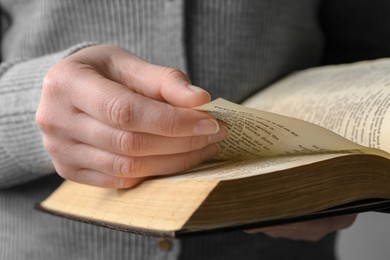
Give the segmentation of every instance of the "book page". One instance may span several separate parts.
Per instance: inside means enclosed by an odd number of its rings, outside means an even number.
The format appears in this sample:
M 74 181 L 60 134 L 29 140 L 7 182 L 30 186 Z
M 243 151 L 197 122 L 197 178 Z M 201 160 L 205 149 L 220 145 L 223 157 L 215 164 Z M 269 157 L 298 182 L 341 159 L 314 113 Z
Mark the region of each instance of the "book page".
M 243 103 L 252 107 L 302 119 L 320 125 L 337 133 L 356 143 L 370 147 L 379 148 L 390 152 L 390 115 L 390 59 L 383 59 L 375 61 L 364 62 L 342 65 L 329 66 L 311 69 L 297 73 L 269 87 Z
M 274 156 L 313 154 L 345 153 L 349 151 L 360 150 L 364 148 L 324 128 L 308 122 L 276 114 L 245 107 L 222 99 L 218 99 L 214 101 L 197 108 L 198 109 L 210 113 L 220 120 L 223 121 L 229 130 L 229 137 L 220 143 L 221 149 L 220 158 L 225 159 L 239 159 L 258 158 Z
M 215 180 L 222 181 L 243 178 L 280 171 L 300 166 L 311 164 L 322 161 L 327 160 L 341 156 L 351 155 L 349 154 L 343 154 L 338 153 L 334 154 L 318 154 L 299 156 L 287 156 L 267 157 L 255 159 L 242 160 L 240 161 L 233 160 L 210 162 L 201 165 L 182 174 L 163 178 L 167 180 L 183 180 L 210 181 Z

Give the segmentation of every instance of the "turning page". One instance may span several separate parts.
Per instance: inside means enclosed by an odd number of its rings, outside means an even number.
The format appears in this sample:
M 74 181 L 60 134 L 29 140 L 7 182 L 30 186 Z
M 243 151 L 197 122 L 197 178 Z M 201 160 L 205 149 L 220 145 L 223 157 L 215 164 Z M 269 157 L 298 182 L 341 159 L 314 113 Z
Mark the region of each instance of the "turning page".
M 316 68 L 296 73 L 258 93 L 246 101 L 244 105 L 302 119 L 320 125 L 337 133 L 358 144 L 390 151 L 390 140 L 387 134 L 390 130 L 390 59 L 381 59 L 376 61 L 362 62 L 344 65 L 338 65 Z

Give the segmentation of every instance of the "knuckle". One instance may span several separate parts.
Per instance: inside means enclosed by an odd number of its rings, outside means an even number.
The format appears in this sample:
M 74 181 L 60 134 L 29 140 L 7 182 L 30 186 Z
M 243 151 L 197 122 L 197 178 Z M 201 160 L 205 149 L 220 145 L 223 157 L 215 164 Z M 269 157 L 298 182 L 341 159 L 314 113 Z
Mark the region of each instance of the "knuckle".
M 175 117 L 174 108 L 167 108 L 166 110 L 161 112 L 161 117 L 160 115 L 161 120 L 159 121 L 160 123 L 160 128 L 162 133 L 167 136 L 177 136 L 179 133 L 182 125 L 179 118 L 176 115 Z
M 142 181 L 142 178 L 125 178 L 117 177 L 113 179 L 111 187 L 114 188 L 118 189 L 119 188 L 132 188 L 137 185 Z
M 141 139 L 140 134 L 126 131 L 120 131 L 113 139 L 112 137 L 113 142 L 113 146 L 123 154 L 130 155 L 135 155 L 133 156 L 139 155 L 142 151 L 142 143 Z
M 73 69 L 72 68 L 68 62 L 59 62 L 51 67 L 46 74 L 43 79 L 42 85 L 43 91 L 43 93 L 48 95 L 51 96 L 61 95 L 68 86 L 70 84 L 65 84 L 67 78 L 66 76 L 69 70 Z
M 191 137 L 186 137 L 184 140 L 182 148 L 183 151 L 191 151 L 199 148 L 199 140 L 198 138 L 194 136 L 189 136 Z
M 133 157 L 129 157 L 117 156 L 113 161 L 113 165 L 112 167 L 115 173 L 120 177 L 125 178 L 129 178 L 136 177 L 140 175 L 141 164 L 139 159 Z
M 176 83 L 177 82 L 190 82 L 189 78 L 186 75 L 186 74 L 179 70 L 174 68 L 164 67 L 161 71 L 161 73 L 158 78 L 159 80 L 160 89 L 167 88 L 169 88 L 171 85 Z
M 141 134 L 137 133 L 129 133 L 127 136 L 128 139 L 127 144 L 128 153 L 135 156 L 137 155 L 141 155 L 143 149 L 142 142 L 143 144 Z
M 59 81 L 61 81 L 58 77 L 56 72 L 53 72 L 57 69 L 51 69 L 44 78 L 42 88 L 42 95 L 39 106 L 35 114 L 35 121 L 37 125 L 41 130 L 46 131 L 50 131 L 54 129 L 58 120 L 59 119 L 55 117 L 56 109 L 52 109 L 54 104 L 58 103 L 54 102 L 60 98 L 62 99 L 65 97 L 62 95 L 64 88 L 64 84 Z
M 54 142 L 50 140 L 52 139 L 47 138 L 43 138 L 43 145 L 46 150 L 52 157 L 56 157 L 58 155 L 62 152 L 62 150 L 59 145 L 58 145 Z
M 39 109 L 35 115 L 35 121 L 37 126 L 44 132 L 50 132 L 54 130 L 55 128 L 55 121 L 50 115 L 49 111 L 45 109 Z
M 131 124 L 132 119 L 131 115 L 132 111 L 130 102 L 121 100 L 119 99 L 115 99 L 109 98 L 111 99 L 106 99 L 103 104 L 103 109 L 105 112 L 106 116 L 111 123 L 120 127 L 129 127 Z
M 112 161 L 112 165 L 111 167 L 112 169 L 114 174 L 120 177 L 129 177 L 129 165 L 127 161 L 123 157 L 118 155 L 117 157 L 116 155 Z
M 46 74 L 43 79 L 42 85 L 44 89 L 49 88 L 47 89 L 52 89 L 52 86 L 56 86 L 59 85 L 60 82 L 58 74 L 59 73 L 56 65 L 54 65 L 54 66 L 50 68 Z
M 127 168 L 131 177 L 137 177 L 142 176 L 143 169 L 143 165 L 142 160 L 141 158 L 131 157 L 127 161 Z
M 78 172 L 73 169 L 57 166 L 55 168 L 58 175 L 65 179 L 67 179 L 71 180 L 75 179 L 75 174 L 73 173 Z
M 119 189 L 122 188 L 128 188 L 127 183 L 127 178 L 125 178 L 117 177 L 113 179 L 113 183 L 112 184 L 113 188 Z
M 65 179 L 74 179 L 77 174 L 77 172 L 78 170 L 68 165 L 61 163 L 60 163 L 57 161 L 53 161 L 55 170 L 58 175 Z
M 162 73 L 163 79 L 164 80 L 169 80 L 173 78 L 186 78 L 185 74 L 181 71 L 177 69 L 171 68 L 165 67 Z

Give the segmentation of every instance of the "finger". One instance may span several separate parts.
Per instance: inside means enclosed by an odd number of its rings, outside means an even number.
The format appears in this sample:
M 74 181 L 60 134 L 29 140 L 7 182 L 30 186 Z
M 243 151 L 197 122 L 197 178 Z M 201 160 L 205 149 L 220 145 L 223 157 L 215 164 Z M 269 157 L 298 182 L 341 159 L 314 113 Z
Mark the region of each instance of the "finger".
M 70 92 L 71 101 L 76 108 L 90 115 L 98 120 L 115 128 L 137 132 L 145 132 L 165 136 L 180 136 L 203 135 L 216 134 L 219 130 L 219 126 L 216 120 L 206 113 L 189 109 L 174 107 L 166 103 L 160 102 L 130 91 L 119 84 L 97 75 L 92 71 L 88 71 L 81 77 L 74 79 L 72 87 L 78 89 Z M 83 86 L 80 90 L 79 86 Z
M 252 234 L 261 232 L 270 236 L 274 238 L 285 238 L 297 240 L 316 241 L 320 240 L 328 234 L 338 230 L 346 228 L 353 224 L 356 218 L 356 213 L 351 215 L 346 215 L 314 220 L 294 223 L 276 226 L 255 229 L 247 230 L 244 232 Z
M 91 57 L 96 57 L 96 53 L 101 53 L 99 61 L 91 60 L 89 64 L 95 64 L 95 68 L 112 80 L 124 85 L 135 92 L 154 99 L 170 103 L 175 106 L 190 108 L 201 105 L 210 101 L 210 95 L 205 91 L 197 87 L 193 87 L 185 74 L 178 70 L 152 64 L 120 48 L 105 45 L 88 48 L 79 53 L 76 53 L 75 58 L 82 57 L 82 61 Z
M 321 229 L 320 231 L 313 227 L 310 229 L 306 228 L 302 229 L 298 228 L 293 225 L 285 225 L 281 226 L 278 226 L 248 230 L 244 231 L 249 234 L 263 233 L 273 238 L 283 238 L 295 240 L 317 241 L 324 237 L 324 236 L 330 232 L 323 232 Z
M 196 86 L 193 86 L 189 81 L 186 75 L 182 72 L 178 70 L 170 68 L 162 67 L 147 63 L 147 64 L 141 66 L 137 72 L 133 74 L 128 74 L 127 77 L 132 76 L 135 82 L 132 88 L 135 91 L 149 97 L 161 99 L 175 106 L 187 108 L 191 108 L 202 105 L 208 102 L 210 102 L 211 98 L 210 94 L 204 90 Z M 127 82 L 123 82 L 123 84 L 128 84 Z M 150 76 L 147 75 L 153 75 L 152 79 Z
M 285 230 L 294 230 L 302 232 L 310 232 L 314 233 L 325 234 L 342 229 L 346 228 L 353 224 L 356 218 L 357 214 L 349 214 L 345 215 L 323 218 L 303 222 L 299 222 L 278 226 L 278 228 Z
M 358 215 L 359 214 L 350 214 L 346 215 L 338 216 L 330 218 L 329 219 L 331 223 L 329 224 L 333 229 L 334 230 L 339 230 L 347 228 L 351 226 L 355 221 Z
M 108 175 L 98 171 L 87 169 L 80 169 L 64 167 L 57 163 L 54 163 L 56 169 L 59 175 L 65 179 L 84 184 L 105 188 L 121 189 L 126 188 L 130 188 L 138 185 L 143 181 L 148 178 L 124 178 Z M 70 171 L 73 174 L 69 174 Z
M 104 173 L 108 175 L 126 178 L 136 178 L 161 175 L 166 175 L 187 170 L 200 163 L 217 155 L 219 151 L 219 147 L 214 144 L 199 150 L 181 154 L 166 155 L 158 156 L 134 157 L 119 155 L 100 150 L 88 145 L 82 144 L 74 144 L 61 152 L 62 156 L 56 156 L 56 158 L 61 158 L 61 164 L 74 168 L 87 169 Z M 66 173 L 66 179 L 75 179 L 74 175 L 77 171 L 72 172 L 70 171 Z
M 214 143 L 220 142 L 228 136 L 228 131 L 226 127 L 221 125 L 218 134 L 200 136 L 178 137 L 167 137 L 137 132 L 132 132 L 113 128 L 104 124 L 99 121 L 94 119 L 83 113 L 79 113 L 76 117 L 74 125 L 63 126 L 63 133 L 57 133 L 57 135 L 63 135 L 68 134 L 70 138 L 80 143 L 84 143 L 109 152 L 130 156 L 142 156 L 159 155 L 184 153 L 200 149 Z

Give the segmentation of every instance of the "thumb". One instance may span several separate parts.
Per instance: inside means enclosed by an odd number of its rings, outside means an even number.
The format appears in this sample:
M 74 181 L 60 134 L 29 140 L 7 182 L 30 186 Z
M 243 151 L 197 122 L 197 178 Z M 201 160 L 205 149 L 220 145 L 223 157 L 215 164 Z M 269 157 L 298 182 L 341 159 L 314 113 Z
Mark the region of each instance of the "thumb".
M 156 72 L 160 70 L 161 74 L 157 76 L 156 81 L 156 90 L 166 102 L 179 107 L 191 108 L 202 105 L 208 102 L 210 102 L 211 98 L 210 94 L 205 90 L 197 86 L 192 85 L 190 81 L 186 75 L 182 72 L 178 70 L 170 68 L 166 68 L 153 65 Z
M 187 76 L 182 72 L 176 69 L 155 65 L 148 62 L 121 48 L 115 47 L 111 51 L 108 59 L 104 61 L 106 76 L 108 71 L 110 75 L 108 75 L 111 79 L 126 86 L 133 91 L 153 99 L 165 102 L 178 107 L 191 108 L 201 105 L 210 101 L 211 97 L 206 91 L 198 87 L 193 86 Z
M 146 80 L 142 80 L 142 77 L 137 85 L 138 93 L 141 93 L 151 98 L 164 101 L 174 106 L 186 108 L 193 108 L 204 104 L 210 102 L 211 98 L 210 94 L 202 88 L 192 85 L 187 76 L 182 72 L 178 70 L 149 64 L 150 65 L 145 67 L 143 73 L 153 76 Z

